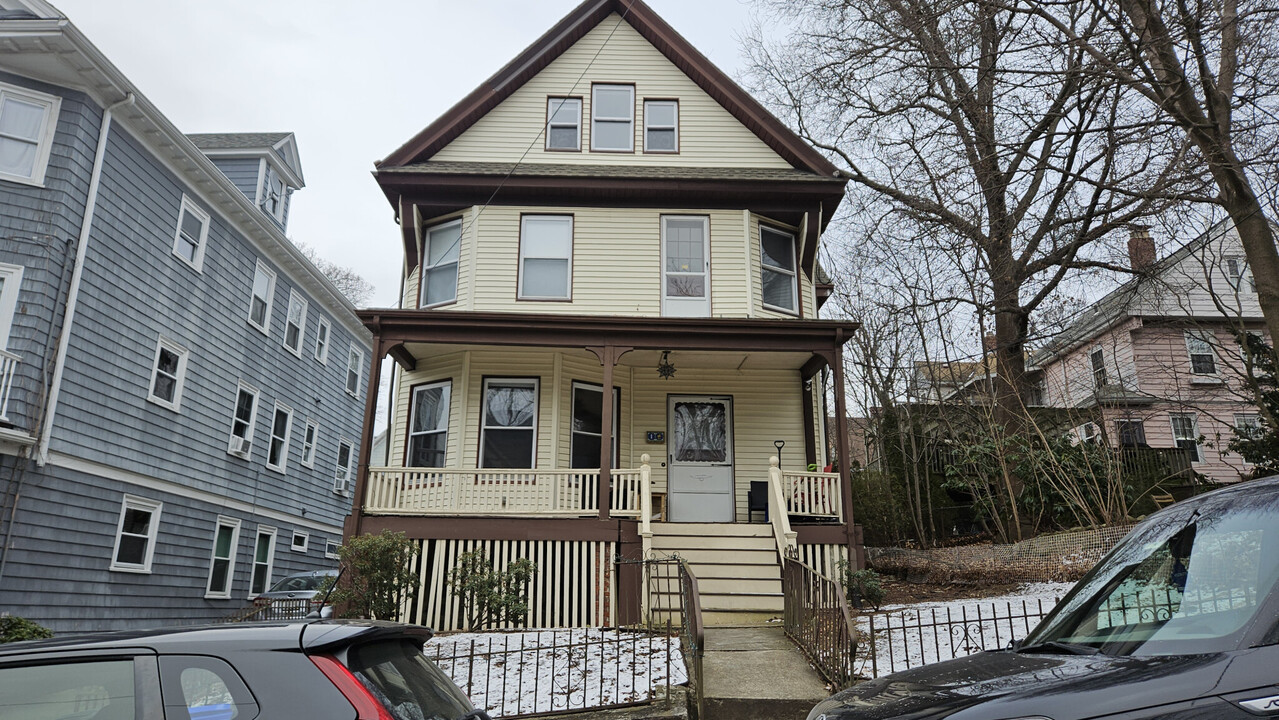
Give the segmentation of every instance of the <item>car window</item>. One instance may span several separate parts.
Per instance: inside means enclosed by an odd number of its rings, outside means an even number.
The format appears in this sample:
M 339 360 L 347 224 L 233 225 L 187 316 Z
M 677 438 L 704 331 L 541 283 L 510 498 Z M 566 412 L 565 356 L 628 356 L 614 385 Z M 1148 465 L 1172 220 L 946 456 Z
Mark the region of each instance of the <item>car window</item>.
M 161 687 L 164 700 L 166 720 L 253 720 L 258 710 L 255 700 L 235 670 L 223 660 L 202 656 L 161 656 L 160 661 Z
M 21 667 L 0 668 L 0 717 L 9 720 L 133 720 L 135 713 L 134 667 L 132 659 L 107 661 L 49 664 Z
M 271 588 L 270 592 L 293 592 L 313 589 L 313 583 L 309 577 L 287 577 L 278 582 Z
M 415 645 L 406 641 L 389 641 L 371 643 L 354 647 L 348 652 L 347 663 L 349 669 L 385 708 L 394 720 L 453 720 L 472 710 L 470 703 L 447 676 L 423 656 Z

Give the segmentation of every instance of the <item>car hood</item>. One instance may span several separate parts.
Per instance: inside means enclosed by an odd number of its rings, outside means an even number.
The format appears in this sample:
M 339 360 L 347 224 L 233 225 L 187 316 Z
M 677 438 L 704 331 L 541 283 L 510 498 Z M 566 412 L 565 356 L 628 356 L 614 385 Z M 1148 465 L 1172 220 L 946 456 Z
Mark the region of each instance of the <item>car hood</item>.
M 899 720 L 984 720 L 1042 715 L 1057 720 L 1079 720 L 1135 708 L 1150 707 L 1194 698 L 1210 693 L 1229 662 L 1229 654 L 1131 657 L 1024 654 L 1001 651 L 978 654 L 904 671 L 856 685 L 818 704 L 808 718 L 815 720 L 824 715 L 827 720 L 872 720 L 893 718 Z

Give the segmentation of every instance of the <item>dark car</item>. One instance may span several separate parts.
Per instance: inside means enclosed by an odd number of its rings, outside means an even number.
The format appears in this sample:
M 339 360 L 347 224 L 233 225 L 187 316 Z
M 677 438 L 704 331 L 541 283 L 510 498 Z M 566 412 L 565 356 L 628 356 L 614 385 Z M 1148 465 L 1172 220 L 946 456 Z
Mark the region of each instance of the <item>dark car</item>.
M 308 720 L 451 720 L 483 718 L 448 677 L 420 653 L 432 631 L 421 627 L 381 622 L 320 620 L 306 623 L 235 624 L 114 633 L 0 645 L 0 717 L 9 720 L 265 720 L 298 718 Z
M 915 720 L 1077 720 L 1105 717 L 1109 720 L 1240 720 L 1279 716 L 1279 480 L 1278 476 L 1223 489 L 1173 505 L 1143 521 L 1059 603 L 1028 638 L 1003 651 L 987 652 L 909 670 L 859 684 L 818 704 L 809 715 L 810 720 L 864 720 L 897 718 Z

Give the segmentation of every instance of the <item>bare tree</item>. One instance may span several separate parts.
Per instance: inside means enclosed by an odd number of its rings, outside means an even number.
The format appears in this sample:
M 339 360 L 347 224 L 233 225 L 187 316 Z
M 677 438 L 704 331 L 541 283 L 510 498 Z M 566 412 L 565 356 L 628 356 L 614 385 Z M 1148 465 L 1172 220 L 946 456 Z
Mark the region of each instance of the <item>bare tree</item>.
M 295 245 L 309 261 L 319 269 L 338 290 L 354 305 L 358 307 L 364 306 L 373 295 L 375 288 L 373 284 L 358 274 L 351 268 L 339 265 L 320 256 L 313 246 L 294 241 Z

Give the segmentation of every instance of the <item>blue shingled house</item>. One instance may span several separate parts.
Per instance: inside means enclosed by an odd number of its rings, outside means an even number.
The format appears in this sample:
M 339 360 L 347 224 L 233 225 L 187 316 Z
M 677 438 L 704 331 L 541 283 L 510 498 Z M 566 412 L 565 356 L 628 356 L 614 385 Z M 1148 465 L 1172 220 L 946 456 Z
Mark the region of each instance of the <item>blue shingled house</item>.
M 29 617 L 60 632 L 121 628 L 216 619 L 230 615 L 284 574 L 334 566 L 363 432 L 371 335 L 356 318 L 352 304 L 286 239 L 291 194 L 305 186 L 297 145 L 292 133 L 182 135 L 56 8 L 40 0 L 0 1 L 0 611 Z

